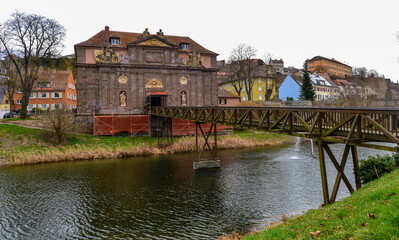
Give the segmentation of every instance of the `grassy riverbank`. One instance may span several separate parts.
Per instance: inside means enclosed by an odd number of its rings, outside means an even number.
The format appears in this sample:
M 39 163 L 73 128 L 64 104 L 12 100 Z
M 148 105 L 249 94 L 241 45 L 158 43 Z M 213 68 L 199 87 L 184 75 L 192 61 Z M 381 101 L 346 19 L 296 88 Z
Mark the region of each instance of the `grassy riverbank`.
M 367 184 L 361 189 L 349 197 L 342 200 L 334 204 L 315 210 L 311 210 L 302 215 L 283 222 L 277 225 L 272 225 L 262 232 L 244 237 L 234 234 L 228 237 L 224 237 L 221 239 L 244 239 L 248 240 L 257 239 L 350 239 L 354 240 L 381 239 L 399 239 L 399 170 L 396 170 L 391 173 L 384 175 L 381 179 Z
M 0 124 L 0 144 L 2 151 L 0 154 L 1 165 L 19 165 L 49 162 L 107 158 L 169 154 L 184 152 L 191 152 L 195 150 L 195 141 L 193 137 L 189 137 L 175 138 L 172 145 L 165 147 L 158 147 L 156 138 L 144 137 L 99 137 L 87 135 L 75 134 L 71 134 L 63 144 L 55 146 L 47 130 L 29 128 L 8 124 Z M 246 148 L 262 146 L 276 145 L 293 142 L 293 138 L 285 135 L 269 133 L 255 133 L 248 131 L 244 131 L 228 135 L 220 136 L 218 140 L 218 145 L 219 149 L 227 149 Z M 201 138 L 200 143 L 204 144 Z

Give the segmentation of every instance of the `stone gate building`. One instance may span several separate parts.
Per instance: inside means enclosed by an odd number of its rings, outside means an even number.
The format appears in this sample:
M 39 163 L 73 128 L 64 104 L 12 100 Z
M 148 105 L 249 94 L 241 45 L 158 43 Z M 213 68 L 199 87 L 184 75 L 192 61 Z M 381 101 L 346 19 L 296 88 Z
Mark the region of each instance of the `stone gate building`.
M 77 108 L 78 115 L 82 117 L 97 114 L 147 114 L 147 109 L 151 106 L 158 106 L 162 105 L 175 106 L 185 105 L 190 106 L 217 106 L 218 100 L 217 94 L 218 88 L 216 76 L 216 58 L 218 54 L 206 49 L 188 37 L 163 35 L 162 29 L 155 34 L 150 34 L 147 29 L 142 33 L 135 33 L 111 31 L 107 27 L 86 41 L 76 44 L 75 47 L 77 74 L 76 78 L 78 99 Z

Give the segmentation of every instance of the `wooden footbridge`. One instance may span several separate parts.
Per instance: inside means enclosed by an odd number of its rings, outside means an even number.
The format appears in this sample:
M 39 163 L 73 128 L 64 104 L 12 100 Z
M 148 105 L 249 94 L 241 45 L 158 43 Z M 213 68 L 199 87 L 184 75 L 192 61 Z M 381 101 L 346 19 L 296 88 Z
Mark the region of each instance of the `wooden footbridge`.
M 191 120 L 195 123 L 205 141 L 197 159 L 201 158 L 203 152 L 207 149 L 211 152 L 213 158 L 216 158 L 217 148 L 217 133 L 216 128 L 217 124 L 229 125 L 237 127 L 244 127 L 302 137 L 315 139 L 318 146 L 320 168 L 323 192 L 324 204 L 334 203 L 342 179 L 350 192 L 355 192 L 344 172 L 349 153 L 351 153 L 353 161 L 356 189 L 361 188 L 361 183 L 357 150 L 357 146 L 399 152 L 399 123 L 398 119 L 399 109 L 345 108 L 322 108 L 300 107 L 153 107 L 150 115 L 165 118 L 171 118 Z M 328 188 L 325 161 L 325 152 L 329 156 L 337 171 L 335 183 L 330 196 Z M 340 164 L 329 146 L 336 143 L 346 144 Z M 200 126 L 204 123 L 211 123 L 210 130 L 205 130 Z M 208 139 L 214 131 L 213 148 Z M 198 133 L 196 129 L 196 149 L 198 154 Z

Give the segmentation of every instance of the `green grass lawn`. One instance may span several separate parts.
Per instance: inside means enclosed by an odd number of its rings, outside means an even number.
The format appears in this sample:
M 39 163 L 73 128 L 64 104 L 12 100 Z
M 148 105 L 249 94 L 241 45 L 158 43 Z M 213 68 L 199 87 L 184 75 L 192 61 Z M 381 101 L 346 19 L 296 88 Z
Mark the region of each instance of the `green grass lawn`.
M 399 239 L 399 170 L 395 170 L 393 173 L 387 174 L 378 180 L 367 184 L 361 189 L 349 197 L 344 199 L 339 202 L 326 206 L 320 209 L 307 211 L 304 215 L 291 219 L 257 234 L 245 237 L 246 240 L 259 239 L 357 239 L 361 240 L 384 239 Z
M 13 162 L 14 160 L 23 158 L 29 160 L 30 156 L 37 155 L 44 155 L 60 152 L 64 153 L 74 151 L 86 152 L 99 150 L 103 151 L 114 152 L 132 149 L 145 146 L 156 147 L 158 143 L 158 139 L 146 136 L 134 137 L 122 137 L 100 136 L 96 136 L 80 134 L 70 134 L 64 143 L 56 145 L 47 130 L 28 128 L 4 123 L 0 125 L 0 146 L 2 150 L 0 156 Z M 232 135 L 219 135 L 219 140 L 228 137 L 239 138 L 254 142 L 254 141 L 282 142 L 289 141 L 290 137 L 284 135 L 273 133 L 254 133 L 251 131 L 245 130 L 236 132 Z M 184 139 L 176 137 L 172 140 L 177 141 L 186 140 L 193 141 L 193 137 L 185 137 Z

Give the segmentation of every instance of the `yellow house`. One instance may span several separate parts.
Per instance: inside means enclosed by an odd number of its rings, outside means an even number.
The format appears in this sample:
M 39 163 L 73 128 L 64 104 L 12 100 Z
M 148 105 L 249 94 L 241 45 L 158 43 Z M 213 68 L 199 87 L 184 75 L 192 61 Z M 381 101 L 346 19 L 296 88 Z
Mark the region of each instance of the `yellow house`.
M 277 93 L 276 87 L 275 80 L 274 78 L 258 77 L 252 79 L 253 83 L 251 98 L 252 101 L 264 101 L 271 100 L 276 97 Z M 237 81 L 231 81 L 229 82 L 225 82 L 221 84 L 221 87 L 226 90 L 230 92 L 241 96 L 241 101 L 247 101 L 249 100 L 248 95 L 243 84 L 242 85 L 241 93 L 239 95 L 237 92 L 234 87 L 234 82 L 235 82 L 238 88 L 238 84 Z
M 4 94 L 5 86 L 0 86 L 0 119 L 2 119 L 4 114 L 10 111 L 10 105 L 7 98 Z

